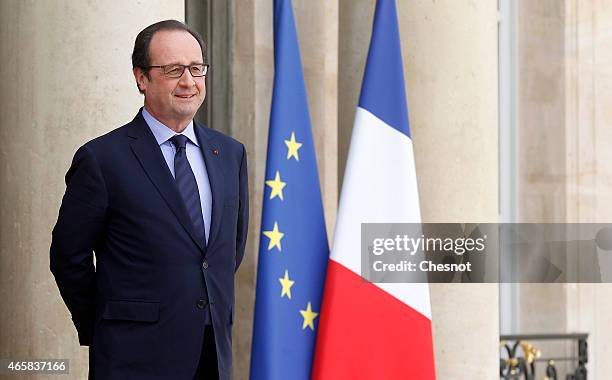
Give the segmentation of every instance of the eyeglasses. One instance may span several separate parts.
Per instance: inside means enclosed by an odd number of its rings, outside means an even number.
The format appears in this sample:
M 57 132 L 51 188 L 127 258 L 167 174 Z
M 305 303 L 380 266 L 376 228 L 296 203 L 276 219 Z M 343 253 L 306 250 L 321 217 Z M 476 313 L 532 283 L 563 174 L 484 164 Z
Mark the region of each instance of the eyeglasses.
M 180 78 L 183 74 L 185 69 L 188 68 L 190 73 L 194 77 L 202 77 L 207 75 L 210 64 L 193 64 L 189 65 L 173 64 L 169 64 L 167 65 L 154 65 L 146 67 L 146 69 L 155 68 L 160 68 L 165 76 L 169 78 Z

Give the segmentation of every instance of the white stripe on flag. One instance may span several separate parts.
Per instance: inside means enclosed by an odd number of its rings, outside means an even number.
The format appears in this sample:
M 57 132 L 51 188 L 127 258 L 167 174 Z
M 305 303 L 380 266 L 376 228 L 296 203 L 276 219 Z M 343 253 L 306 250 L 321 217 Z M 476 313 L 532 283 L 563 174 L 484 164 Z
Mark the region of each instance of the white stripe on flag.
M 368 111 L 359 107 L 357 109 L 338 213 L 333 247 L 330 258 L 357 274 L 361 274 L 361 223 L 417 223 L 421 221 L 412 141 L 408 136 L 391 127 Z M 389 283 L 376 285 L 431 320 L 431 313 L 428 284 Z

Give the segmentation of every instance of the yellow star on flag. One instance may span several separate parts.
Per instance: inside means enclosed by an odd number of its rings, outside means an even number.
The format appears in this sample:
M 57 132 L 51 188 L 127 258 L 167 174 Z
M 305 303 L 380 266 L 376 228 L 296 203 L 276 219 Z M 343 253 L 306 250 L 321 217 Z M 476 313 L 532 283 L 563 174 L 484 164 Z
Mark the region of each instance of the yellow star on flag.
M 290 300 L 291 298 L 291 288 L 295 282 L 289 279 L 288 272 L 286 269 L 285 272 L 284 278 L 279 278 L 279 282 L 280 282 L 282 287 L 281 294 L 281 299 L 285 294 Z
M 318 315 L 318 313 L 313 312 L 311 308 L 311 304 L 312 303 L 308 302 L 306 310 L 300 310 L 300 314 L 302 315 L 304 319 L 302 328 L 304 329 L 308 326 L 309 327 L 314 331 L 314 320 Z
M 283 189 L 286 185 L 286 183 L 281 181 L 279 171 L 276 171 L 276 175 L 274 180 L 269 180 L 265 181 L 266 186 L 270 186 L 271 190 L 270 199 L 272 199 L 277 196 L 282 200 L 283 200 Z
M 273 231 L 263 231 L 263 234 L 270 239 L 268 247 L 268 250 L 270 250 L 274 247 L 277 247 L 280 252 L 281 250 L 281 239 L 283 238 L 284 234 L 278 230 L 278 225 L 275 221 Z
M 292 132 L 290 140 L 284 140 L 284 141 L 288 148 L 287 158 L 288 160 L 292 157 L 294 157 L 296 161 L 299 161 L 298 150 L 302 145 L 302 143 L 297 142 L 295 139 L 295 134 L 296 133 Z

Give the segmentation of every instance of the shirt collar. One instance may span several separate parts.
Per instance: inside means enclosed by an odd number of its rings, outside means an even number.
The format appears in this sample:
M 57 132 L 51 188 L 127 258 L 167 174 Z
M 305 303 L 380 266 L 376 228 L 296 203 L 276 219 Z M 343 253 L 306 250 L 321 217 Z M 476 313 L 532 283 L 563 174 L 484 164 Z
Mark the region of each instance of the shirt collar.
M 158 144 L 160 145 L 164 143 L 177 134 L 177 133 L 159 121 L 154 117 L 143 107 L 142 112 L 143 117 L 153 134 Z M 191 120 L 187 126 L 181 134 L 187 137 L 191 142 L 197 146 L 199 146 L 199 144 L 194 131 L 193 120 Z

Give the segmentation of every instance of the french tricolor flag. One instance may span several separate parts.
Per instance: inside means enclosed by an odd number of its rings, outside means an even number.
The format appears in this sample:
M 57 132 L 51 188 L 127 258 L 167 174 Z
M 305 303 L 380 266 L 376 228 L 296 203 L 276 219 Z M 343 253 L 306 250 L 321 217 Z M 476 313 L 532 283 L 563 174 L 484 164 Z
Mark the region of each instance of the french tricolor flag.
M 421 380 L 436 379 L 433 351 L 431 313 L 428 284 L 422 283 L 369 283 L 361 277 L 360 241 L 361 223 L 383 223 L 400 222 L 417 223 L 421 221 L 412 141 L 410 132 L 395 0 L 377 0 L 372 36 L 353 131 L 341 195 L 333 247 L 330 257 L 319 324 L 312 379 L 412 379 Z

